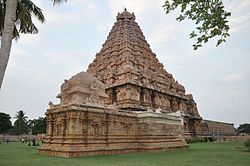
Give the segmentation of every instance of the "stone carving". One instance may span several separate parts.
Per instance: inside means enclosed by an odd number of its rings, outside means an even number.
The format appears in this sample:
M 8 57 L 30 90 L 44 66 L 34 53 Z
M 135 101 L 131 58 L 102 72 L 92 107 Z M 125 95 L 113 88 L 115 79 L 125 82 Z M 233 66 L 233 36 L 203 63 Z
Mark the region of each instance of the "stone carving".
M 49 109 L 46 114 L 47 124 L 47 133 L 43 144 L 39 149 L 39 154 L 44 154 L 63 157 L 70 157 L 85 156 L 103 154 L 111 154 L 135 152 L 165 151 L 169 149 L 186 148 L 188 147 L 183 137 L 183 127 L 182 122 L 183 118 L 181 116 L 173 115 L 161 114 L 149 111 L 147 112 L 131 112 L 107 108 L 94 107 L 86 105 L 69 105 L 65 106 L 60 106 L 53 109 Z
M 117 20 L 111 30 L 101 50 L 96 55 L 95 59 L 89 66 L 87 71 L 92 75 L 104 83 L 106 87 L 106 93 L 110 96 L 106 104 L 116 103 L 117 107 L 120 108 L 130 110 L 141 110 L 146 111 L 150 106 L 153 111 L 160 107 L 166 113 L 171 111 L 174 112 L 180 109 L 187 115 L 186 118 L 195 119 L 199 122 L 201 119 L 194 101 L 192 95 L 185 94 L 185 88 L 178 81 L 174 79 L 172 74 L 168 73 L 164 68 L 163 64 L 159 62 L 156 56 L 152 51 L 143 34 L 139 26 L 135 21 L 135 16 L 127 11 L 117 14 Z
M 61 105 L 72 104 L 87 104 L 85 103 L 91 104 L 95 104 L 104 105 L 105 101 L 108 97 L 109 96 L 105 94 L 105 85 L 95 78 L 90 75 L 89 73 L 85 72 L 80 72 L 68 80 L 65 80 L 61 87 L 61 92 L 57 97 L 61 99 Z
M 158 108 L 154 111 L 157 113 L 161 113 L 162 111 L 162 109 L 160 108 Z
M 143 34 L 139 26 L 135 21 L 135 15 L 125 11 L 117 15 L 117 19 L 102 48 L 88 68 L 87 72 L 80 72 L 68 80 L 64 80 L 64 82 L 61 86 L 61 93 L 56 97 L 60 98 L 60 104 L 49 103 L 49 108 L 46 113 L 47 127 L 46 136 L 43 144 L 39 151 L 41 154 L 45 154 L 64 157 L 88 156 L 91 155 L 136 152 L 140 152 L 159 151 L 180 148 L 188 148 L 183 136 L 200 137 L 204 136 L 204 131 L 208 131 L 215 126 L 220 127 L 219 133 L 224 129 L 233 129 L 227 125 L 211 122 L 203 123 L 192 95 L 185 93 L 185 88 L 174 79 L 172 74 L 168 73 L 152 51 Z
M 52 108 L 56 107 L 55 106 L 50 100 L 49 105 L 49 107 Z

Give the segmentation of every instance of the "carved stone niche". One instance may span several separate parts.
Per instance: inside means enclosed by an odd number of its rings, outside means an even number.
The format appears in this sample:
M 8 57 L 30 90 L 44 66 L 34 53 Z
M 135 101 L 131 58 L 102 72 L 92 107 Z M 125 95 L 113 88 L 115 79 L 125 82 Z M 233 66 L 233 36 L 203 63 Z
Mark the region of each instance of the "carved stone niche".
M 139 93 L 137 88 L 133 86 L 129 85 L 125 85 L 127 86 L 124 86 L 118 89 L 120 90 L 116 92 L 118 92 L 117 95 L 117 101 L 129 100 L 140 101 Z
M 104 105 L 105 101 L 108 97 L 108 96 L 105 92 L 105 85 L 97 79 L 91 76 L 89 73 L 85 72 L 80 72 L 68 80 L 65 80 L 63 84 L 61 86 L 61 93 L 56 97 L 60 98 L 60 105 L 75 104 L 91 104 Z

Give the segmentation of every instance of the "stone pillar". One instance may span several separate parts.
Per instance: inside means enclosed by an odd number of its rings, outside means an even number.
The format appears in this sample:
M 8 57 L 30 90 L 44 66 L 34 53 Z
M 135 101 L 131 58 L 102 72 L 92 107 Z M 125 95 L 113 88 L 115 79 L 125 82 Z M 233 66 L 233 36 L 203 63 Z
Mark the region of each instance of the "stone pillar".
M 154 107 L 155 109 L 155 103 L 156 105 L 155 100 L 155 93 L 152 89 L 150 92 L 151 104 L 153 109 Z
M 174 97 L 172 97 L 170 101 L 171 105 L 170 103 L 171 107 L 171 110 L 175 112 L 175 111 L 179 110 L 178 105 L 177 99 Z
M 141 87 L 139 91 L 140 99 L 140 103 L 143 104 L 144 102 L 144 89 L 142 88 Z
M 63 141 L 66 141 L 66 137 L 65 139 L 67 131 L 67 120 L 65 116 L 64 117 L 62 120 L 62 134 L 61 132 L 63 139 Z
M 117 93 L 116 88 L 112 88 L 111 97 L 112 104 L 117 102 Z
M 51 136 L 52 134 L 52 123 L 50 115 L 46 115 L 46 125 L 47 123 L 46 131 L 46 135 Z
M 179 106 L 179 110 L 181 110 L 185 112 L 186 112 L 187 108 L 186 104 L 184 100 L 180 99 Z

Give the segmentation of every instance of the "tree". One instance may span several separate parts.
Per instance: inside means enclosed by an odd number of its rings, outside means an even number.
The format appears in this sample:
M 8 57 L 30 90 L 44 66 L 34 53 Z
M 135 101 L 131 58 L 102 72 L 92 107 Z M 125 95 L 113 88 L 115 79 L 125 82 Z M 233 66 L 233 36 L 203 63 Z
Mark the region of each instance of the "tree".
M 45 19 L 40 8 L 37 7 L 32 1 L 28 0 L 0 0 L 0 36 L 2 36 L 0 54 L 0 90 L 1 88 L 5 72 L 8 62 L 12 43 L 12 39 L 15 38 L 17 39 L 19 37 L 19 33 L 29 33 L 33 34 L 38 32 L 38 30 L 32 21 L 32 15 L 34 15 L 40 22 L 44 23 Z
M 36 119 L 30 120 L 28 124 L 29 124 L 29 128 L 31 129 L 33 135 L 41 134 L 42 133 L 46 133 L 46 118 L 38 117 L 40 118 Z
M 1 113 L 0 111 L 0 134 L 6 133 L 9 132 L 9 131 L 12 127 L 11 121 L 10 120 L 11 118 L 9 114 Z
M 238 128 L 237 129 L 239 133 L 245 133 L 250 134 L 250 124 L 244 123 L 246 124 L 240 124 Z
M 55 4 L 59 4 L 63 2 L 67 2 L 67 0 L 51 0 L 55 6 Z
M 178 21 L 182 21 L 186 19 L 190 19 L 194 21 L 197 26 L 195 30 L 190 33 L 190 38 L 195 38 L 196 42 L 193 46 L 195 50 L 202 46 L 202 44 L 206 43 L 207 42 L 212 38 L 219 37 L 218 41 L 216 46 L 219 46 L 221 43 L 226 42 L 226 38 L 231 35 L 228 34 L 229 29 L 228 20 L 227 20 L 231 15 L 231 13 L 224 10 L 224 6 L 222 2 L 222 0 L 166 0 L 163 6 L 167 14 L 172 11 L 178 9 L 176 8 L 180 8 L 181 12 L 181 14 L 175 19 Z
M 17 38 L 21 36 L 20 35 L 19 33 L 23 33 L 28 34 L 26 33 L 34 34 L 38 33 L 38 30 L 34 23 L 32 21 L 32 15 L 34 15 L 40 22 L 44 23 L 45 19 L 41 9 L 35 5 L 32 1 L 28 0 L 17 0 L 17 4 L 16 17 L 13 34 L 13 38 L 19 39 Z M 0 0 L 0 28 L 1 26 L 0 32 L 0 36 L 2 36 L 2 32 L 4 25 L 4 21 L 6 6 L 5 1 L 1 2 Z
M 24 114 L 23 110 L 19 110 L 21 111 L 18 111 L 14 118 L 18 119 L 14 122 L 14 126 L 11 133 L 14 134 L 20 135 L 21 134 L 26 134 L 28 133 L 28 129 L 27 116 L 25 116 L 25 112 Z
M 1 45 L 0 52 L 0 60 L 1 58 L 0 65 L 0 90 L 2 85 L 2 84 L 6 68 L 7 68 L 7 64 L 9 59 L 10 51 L 12 43 L 13 33 L 15 20 L 16 16 L 16 12 L 17 2 L 16 0 L 6 0 L 6 9 L 4 23 L 4 27 L 2 35 Z

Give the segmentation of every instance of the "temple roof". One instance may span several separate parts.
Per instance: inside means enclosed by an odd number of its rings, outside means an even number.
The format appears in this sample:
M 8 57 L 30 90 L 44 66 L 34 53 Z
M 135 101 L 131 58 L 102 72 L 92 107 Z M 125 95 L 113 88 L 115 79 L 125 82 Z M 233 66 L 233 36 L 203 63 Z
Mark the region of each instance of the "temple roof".
M 171 95 L 178 96 L 185 98 L 185 88 L 176 81 L 171 74 L 166 71 L 162 63 L 160 63 L 156 56 L 156 54 L 152 52 L 149 45 L 146 40 L 140 27 L 136 21 L 135 23 L 135 17 L 134 13 L 131 13 L 126 10 L 118 14 L 116 18 L 117 20 L 114 24 L 108 36 L 99 53 L 97 53 L 95 59 L 89 66 L 87 71 L 100 80 L 106 85 L 106 88 L 108 88 L 128 83 L 135 84 L 147 88 L 152 89 L 166 93 Z
M 122 13 L 118 13 L 117 17 L 115 18 L 118 20 L 125 20 L 123 19 L 131 20 L 135 20 L 135 16 L 133 12 L 132 14 L 128 12 L 126 8 L 125 9 Z

